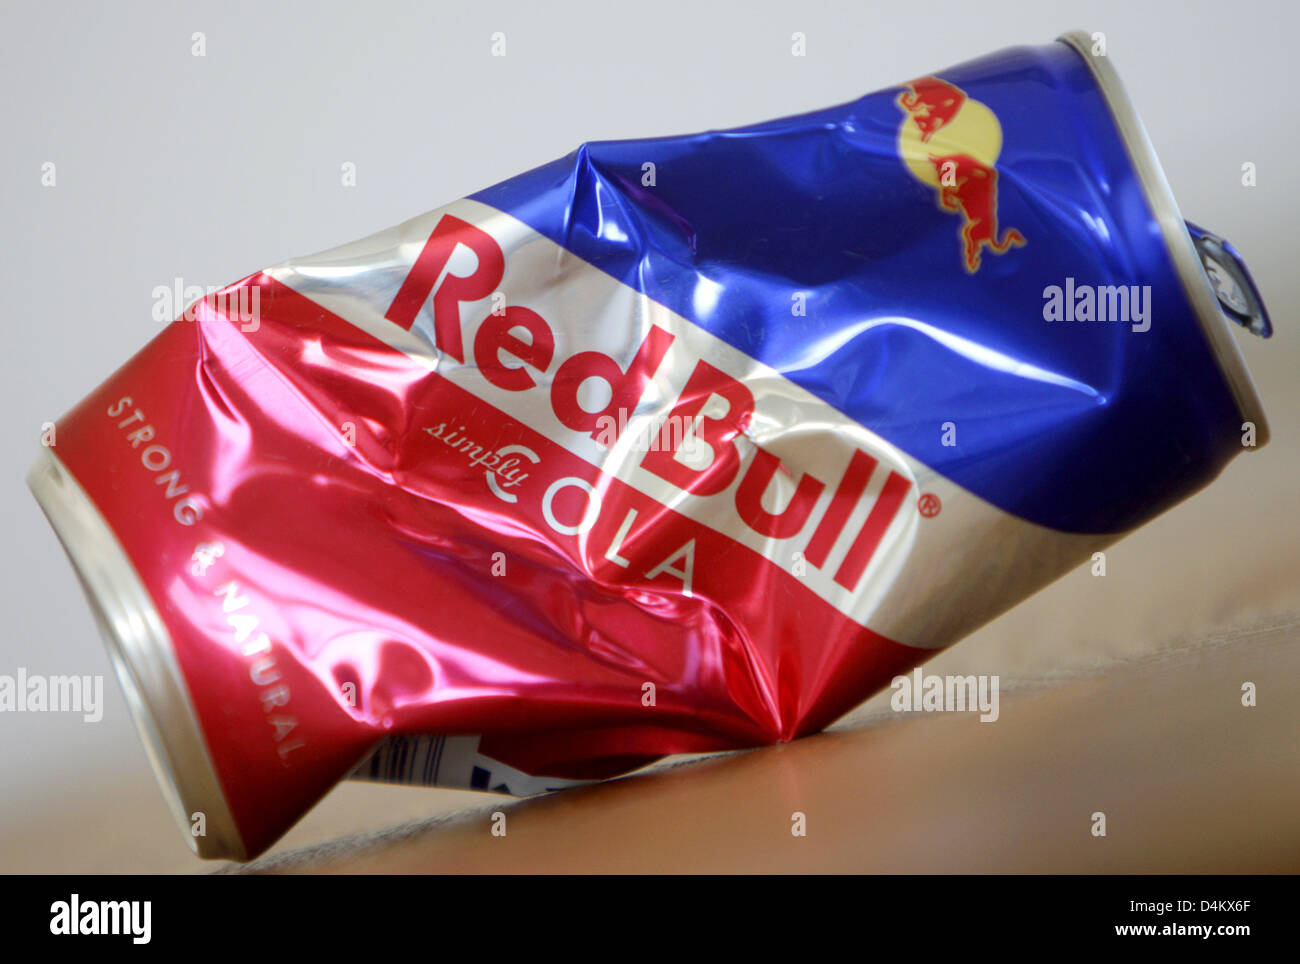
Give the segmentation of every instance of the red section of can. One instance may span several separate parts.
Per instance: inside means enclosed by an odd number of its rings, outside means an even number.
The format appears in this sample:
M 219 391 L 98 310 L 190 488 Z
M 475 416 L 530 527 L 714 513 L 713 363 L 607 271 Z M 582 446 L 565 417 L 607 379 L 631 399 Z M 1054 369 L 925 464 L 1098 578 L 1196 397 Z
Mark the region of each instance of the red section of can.
M 385 737 L 402 734 L 483 734 L 480 752 L 527 773 L 563 778 L 603 778 L 670 753 L 726 749 L 784 740 L 821 728 L 926 654 L 866 631 L 746 547 L 652 500 L 393 349 L 266 276 L 256 276 L 262 315 L 255 335 L 204 304 L 193 322 L 177 321 L 58 424 L 58 457 L 83 486 L 132 560 L 169 633 L 217 775 L 248 855 L 262 851 Z M 553 480 L 549 503 L 521 485 L 516 503 L 501 502 L 481 480 L 474 454 L 514 447 L 534 453 Z M 589 529 L 580 525 L 598 489 L 603 508 Z M 687 554 L 694 554 L 689 595 L 681 590 Z

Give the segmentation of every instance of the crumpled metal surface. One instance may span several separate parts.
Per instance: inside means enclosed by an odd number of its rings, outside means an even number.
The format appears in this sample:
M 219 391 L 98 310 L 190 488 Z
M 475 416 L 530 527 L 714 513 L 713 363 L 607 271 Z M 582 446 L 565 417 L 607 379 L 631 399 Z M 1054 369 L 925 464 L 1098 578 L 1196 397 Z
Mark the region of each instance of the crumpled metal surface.
M 196 305 L 61 421 L 53 474 L 127 559 L 148 600 L 107 629 L 150 720 L 146 732 L 184 811 L 210 809 L 228 831 L 205 855 L 248 857 L 266 848 L 340 778 L 382 779 L 527 793 L 625 772 L 667 754 L 737 748 L 792 739 L 822 728 L 894 678 L 1209 481 L 1238 450 L 1242 407 L 1161 229 L 1159 210 L 1087 65 L 1070 46 L 1010 50 L 831 110 L 726 132 L 585 146 L 571 156 L 357 243 L 263 271 Z M 1134 317 L 1088 324 L 1047 317 L 1047 289 L 1076 283 L 1132 287 Z M 146 635 L 175 657 L 170 683 L 148 683 Z M 65 508 L 43 496 L 56 527 Z

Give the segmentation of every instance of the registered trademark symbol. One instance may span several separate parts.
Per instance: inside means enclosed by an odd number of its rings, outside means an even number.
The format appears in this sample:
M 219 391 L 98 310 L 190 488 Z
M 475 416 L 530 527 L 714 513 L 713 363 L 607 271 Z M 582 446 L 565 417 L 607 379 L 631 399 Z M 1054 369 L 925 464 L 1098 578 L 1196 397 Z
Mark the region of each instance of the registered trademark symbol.
M 942 507 L 940 498 L 936 495 L 928 493 L 921 496 L 918 500 L 917 506 L 920 514 L 924 517 L 931 518 L 937 516 L 940 512 Z

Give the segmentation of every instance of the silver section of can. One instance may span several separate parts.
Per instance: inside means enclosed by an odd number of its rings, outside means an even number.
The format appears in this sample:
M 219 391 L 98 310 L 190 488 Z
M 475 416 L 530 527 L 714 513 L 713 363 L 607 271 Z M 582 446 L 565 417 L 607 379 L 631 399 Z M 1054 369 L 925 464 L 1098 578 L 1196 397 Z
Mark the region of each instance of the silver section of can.
M 246 859 L 246 850 L 221 787 L 167 631 L 153 601 L 113 533 L 90 498 L 51 450 L 45 448 L 28 474 L 27 483 L 55 531 L 75 569 L 101 631 L 129 707 L 174 820 L 195 853 L 204 858 Z M 196 837 L 192 820 L 201 812 L 206 834 Z
M 1258 449 L 1268 442 L 1269 431 L 1262 404 L 1234 337 L 1233 324 L 1221 309 L 1218 298 L 1171 191 L 1148 135 L 1108 55 L 1092 54 L 1093 38 L 1085 31 L 1073 31 L 1056 38 L 1074 49 L 1088 66 L 1103 95 L 1122 138 L 1185 291 L 1237 405 L 1241 418 L 1254 424 Z

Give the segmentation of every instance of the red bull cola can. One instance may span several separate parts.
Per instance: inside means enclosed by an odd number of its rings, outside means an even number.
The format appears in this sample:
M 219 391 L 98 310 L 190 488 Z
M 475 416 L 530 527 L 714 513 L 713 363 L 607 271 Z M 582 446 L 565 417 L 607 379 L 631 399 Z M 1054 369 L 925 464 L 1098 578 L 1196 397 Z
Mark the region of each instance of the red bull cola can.
M 723 132 L 585 144 L 568 156 L 352 244 L 264 269 L 195 304 L 64 417 L 29 482 L 81 577 L 179 826 L 200 856 L 245 859 L 264 851 L 341 779 L 391 780 L 526 795 L 627 773 L 669 754 L 728 750 L 792 740 L 824 728 L 882 687 L 1210 482 L 1235 455 L 1266 443 L 1268 427 L 1235 339 L 1271 331 L 1259 294 L 1231 244 L 1183 220 L 1110 61 L 1076 34 L 1049 45 L 1008 49 L 829 109 Z

